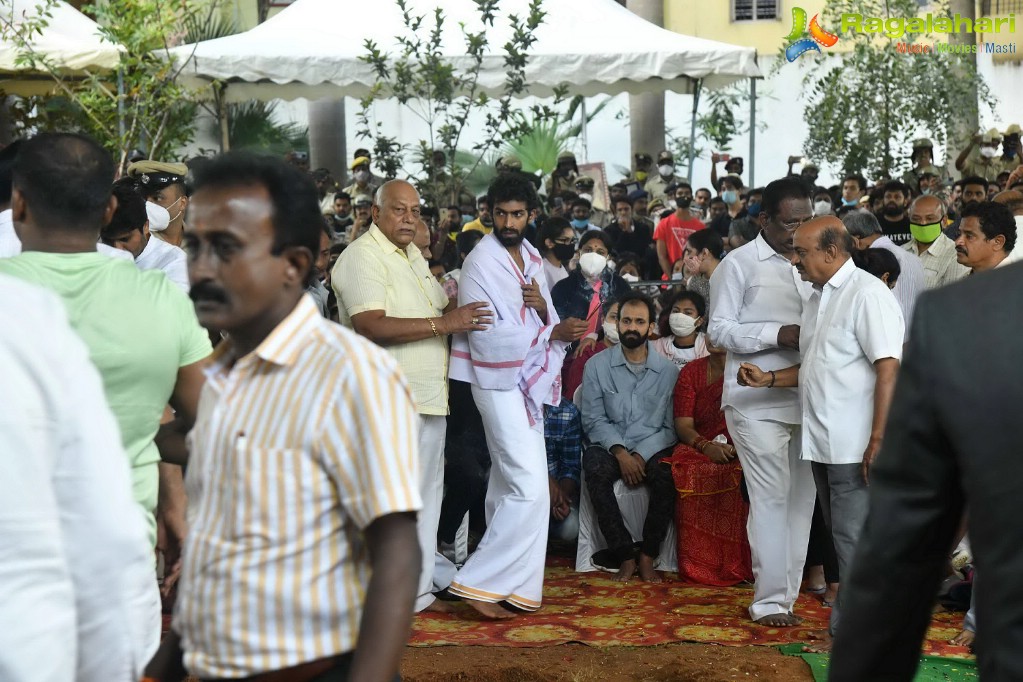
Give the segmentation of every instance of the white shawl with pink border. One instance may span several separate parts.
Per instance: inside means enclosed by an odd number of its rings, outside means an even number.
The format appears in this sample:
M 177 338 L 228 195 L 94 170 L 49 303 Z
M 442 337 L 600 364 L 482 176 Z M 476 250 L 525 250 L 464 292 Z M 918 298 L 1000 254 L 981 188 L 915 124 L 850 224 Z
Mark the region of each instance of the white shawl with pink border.
M 471 252 L 462 267 L 458 293 L 458 306 L 479 301 L 485 302 L 494 314 L 493 325 L 486 330 L 453 335 L 449 378 L 474 384 L 484 389 L 509 390 L 518 387 L 523 393 L 531 424 L 543 423 L 543 404 L 558 405 L 561 400 L 561 369 L 568 343 L 551 340 L 552 329 L 560 321 L 554 308 L 544 274 L 542 257 L 532 245 L 524 240 L 519 248 L 526 268 L 521 272 L 505 247 L 492 234 L 484 237 Z M 543 322 L 535 311 L 524 305 L 521 287 L 536 280 L 547 305 L 547 323 Z

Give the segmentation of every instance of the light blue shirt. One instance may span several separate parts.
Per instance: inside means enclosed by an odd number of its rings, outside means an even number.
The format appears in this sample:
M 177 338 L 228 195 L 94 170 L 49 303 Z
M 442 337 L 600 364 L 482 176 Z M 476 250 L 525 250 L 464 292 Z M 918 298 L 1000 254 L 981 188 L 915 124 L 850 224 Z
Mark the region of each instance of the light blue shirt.
M 648 343 L 648 352 L 644 372 L 637 374 L 630 369 L 623 353 L 622 346 L 618 344 L 595 355 L 586 363 L 582 385 L 582 421 L 584 433 L 591 443 L 609 450 L 614 446 L 621 445 L 631 452 L 637 452 L 646 460 L 677 442 L 673 424 L 673 393 L 679 370 L 675 364 L 658 353 Z

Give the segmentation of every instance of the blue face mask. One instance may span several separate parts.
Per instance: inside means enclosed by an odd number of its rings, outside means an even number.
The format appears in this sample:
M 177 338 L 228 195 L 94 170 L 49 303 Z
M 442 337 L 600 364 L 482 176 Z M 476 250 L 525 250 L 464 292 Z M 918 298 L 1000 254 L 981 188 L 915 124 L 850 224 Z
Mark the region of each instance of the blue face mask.
M 842 198 L 842 205 L 848 207 L 855 206 L 858 204 L 858 200 L 854 199 L 852 200 L 848 200 L 844 198 Z
M 462 224 L 463 226 L 474 221 L 476 217 L 469 215 L 464 214 L 461 216 L 462 220 Z
M 572 226 L 577 229 L 582 229 L 587 227 L 590 222 L 586 219 L 574 219 L 570 222 Z
M 735 204 L 738 199 L 738 193 L 733 190 L 728 190 L 721 193 L 721 198 L 727 205 L 731 205 Z
M 752 217 L 756 217 L 761 211 L 761 204 L 754 202 L 747 205 L 747 211 L 748 215 Z

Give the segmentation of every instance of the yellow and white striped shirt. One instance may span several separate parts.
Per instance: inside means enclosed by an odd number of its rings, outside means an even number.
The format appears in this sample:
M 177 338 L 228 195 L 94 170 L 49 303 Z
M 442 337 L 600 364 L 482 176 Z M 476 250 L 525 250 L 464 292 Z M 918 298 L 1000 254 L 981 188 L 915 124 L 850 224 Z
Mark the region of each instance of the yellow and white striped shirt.
M 190 459 L 186 474 L 189 522 L 174 628 L 181 635 L 187 670 L 201 677 L 240 677 L 284 668 L 349 651 L 355 647 L 370 568 L 362 532 L 376 517 L 420 509 L 416 415 L 407 383 L 391 355 L 356 334 L 322 318 L 310 296 L 304 295 L 295 308 L 254 351 L 234 362 L 229 341 L 216 350 L 200 400 L 196 426 L 189 435 Z

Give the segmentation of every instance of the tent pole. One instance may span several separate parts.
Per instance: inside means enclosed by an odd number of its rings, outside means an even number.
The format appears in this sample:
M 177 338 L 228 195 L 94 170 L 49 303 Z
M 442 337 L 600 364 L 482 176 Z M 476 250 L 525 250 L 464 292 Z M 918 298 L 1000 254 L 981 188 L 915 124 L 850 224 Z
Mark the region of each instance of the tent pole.
M 587 118 L 586 97 L 584 96 L 581 100 L 581 105 L 580 109 L 581 113 L 581 136 L 583 151 L 583 162 L 588 163 L 588 148 L 587 125 Z
M 750 77 L 750 126 L 749 161 L 749 187 L 755 187 L 755 149 L 756 127 L 756 101 L 757 95 L 756 82 L 756 78 Z
M 693 174 L 693 167 L 695 159 L 695 147 L 696 125 L 700 94 L 702 83 L 702 79 L 696 79 L 693 94 L 693 103 L 690 135 L 689 142 L 689 151 L 687 175 L 687 181 L 692 184 Z

